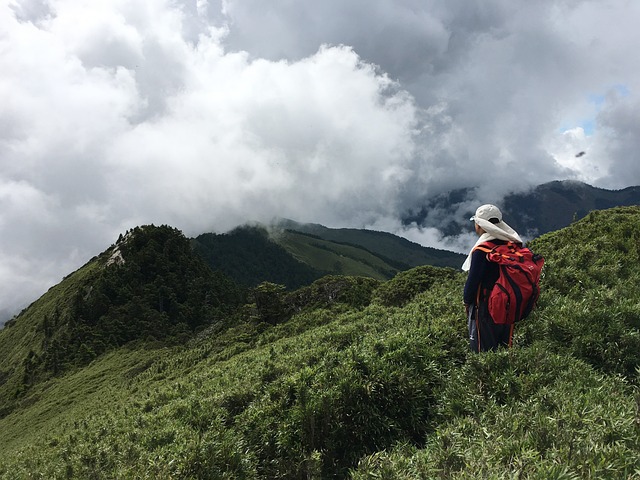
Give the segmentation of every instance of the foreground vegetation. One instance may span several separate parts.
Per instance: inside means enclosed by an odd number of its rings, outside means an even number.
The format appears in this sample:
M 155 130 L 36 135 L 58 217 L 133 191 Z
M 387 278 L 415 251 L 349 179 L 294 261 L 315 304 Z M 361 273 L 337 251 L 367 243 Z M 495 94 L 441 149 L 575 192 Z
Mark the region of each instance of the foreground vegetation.
M 422 266 L 399 274 L 387 282 L 355 277 L 327 277 L 292 293 L 274 284 L 263 284 L 251 294 L 251 303 L 179 344 L 142 338 L 97 356 L 87 365 L 30 385 L 15 408 L 0 419 L 0 478 L 234 478 L 257 479 L 286 478 L 541 478 L 640 478 L 640 226 L 640 208 L 622 208 L 593 213 L 570 227 L 538 238 L 531 247 L 547 258 L 540 306 L 517 330 L 514 349 L 480 355 L 469 353 L 460 295 L 465 276 L 453 270 Z

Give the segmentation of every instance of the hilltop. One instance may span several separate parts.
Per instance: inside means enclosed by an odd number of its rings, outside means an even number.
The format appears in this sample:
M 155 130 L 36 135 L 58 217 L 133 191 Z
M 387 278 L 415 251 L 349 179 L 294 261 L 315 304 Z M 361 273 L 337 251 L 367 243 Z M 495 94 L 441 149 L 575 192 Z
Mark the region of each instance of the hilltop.
M 640 207 L 629 207 L 593 212 L 566 228 L 543 235 L 529 246 L 546 257 L 542 296 L 537 310 L 516 329 L 515 349 L 479 355 L 468 352 L 460 295 L 465 276 L 457 270 L 423 265 L 396 274 L 391 280 L 330 274 L 294 291 L 270 282 L 248 291 L 237 290 L 226 275 L 196 283 L 198 295 L 180 295 L 185 281 L 211 271 L 191 249 L 188 240 L 171 228 L 139 230 L 140 244 L 126 237 L 47 293 L 0 332 L 2 399 L 14 397 L 12 408 L 0 417 L 0 478 L 352 478 L 636 478 L 640 470 L 639 386 L 640 382 L 640 244 Z M 43 353 L 44 321 L 58 309 L 61 318 L 68 318 L 75 302 L 90 305 L 104 272 L 127 274 L 110 284 L 115 295 L 101 308 L 122 327 L 141 318 L 129 310 L 106 307 L 136 304 L 128 292 L 139 292 L 145 316 L 135 339 L 71 363 L 56 374 L 42 369 L 19 391 L 15 378 L 23 378 L 30 361 Z M 86 327 L 87 340 L 100 330 L 102 316 Z M 120 248 L 125 264 L 107 264 Z M 205 317 L 196 311 L 211 304 L 214 308 Z M 24 363 L 26 349 L 35 353 Z
M 104 353 L 138 340 L 149 342 L 169 339 L 173 341 L 188 337 L 199 329 L 224 321 L 245 299 L 245 291 L 223 274 L 212 271 L 192 250 L 188 239 L 176 229 L 166 226 L 136 227 L 119 238 L 111 247 L 68 276 L 15 318 L 9 321 L 0 333 L 0 415 L 5 415 L 28 399 L 33 385 L 87 364 Z

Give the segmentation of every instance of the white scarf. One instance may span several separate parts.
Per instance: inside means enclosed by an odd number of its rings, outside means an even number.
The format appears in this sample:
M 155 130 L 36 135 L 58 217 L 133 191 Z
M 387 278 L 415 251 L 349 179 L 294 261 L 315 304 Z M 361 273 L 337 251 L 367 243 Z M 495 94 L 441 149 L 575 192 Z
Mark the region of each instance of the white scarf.
M 486 232 L 481 235 L 472 248 L 461 268 L 464 271 L 469 271 L 471 264 L 471 257 L 474 249 L 479 245 L 485 242 L 498 239 L 499 240 L 509 241 L 517 243 L 523 243 L 518 233 L 509 226 L 509 225 L 502 221 L 496 224 L 490 222 L 481 218 L 478 218 L 474 221 Z

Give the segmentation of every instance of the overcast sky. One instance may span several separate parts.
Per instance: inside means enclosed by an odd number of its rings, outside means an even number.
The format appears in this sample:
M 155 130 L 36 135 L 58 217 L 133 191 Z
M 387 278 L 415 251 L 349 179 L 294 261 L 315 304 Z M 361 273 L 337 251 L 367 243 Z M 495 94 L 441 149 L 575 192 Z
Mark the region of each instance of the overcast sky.
M 638 60 L 640 4 L 637 0 L 487 0 L 472 2 L 465 0 L 0 0 L 0 312 L 24 306 L 116 240 L 119 234 L 139 224 L 171 224 L 191 237 L 207 231 L 222 232 L 248 221 L 267 221 L 277 216 L 335 227 L 373 228 L 399 233 L 425 245 L 464 249 L 470 238 L 442 239 L 434 229 L 399 230 L 399 216 L 425 198 L 454 188 L 479 185 L 477 204 L 499 199 L 504 193 L 555 179 L 575 179 L 608 189 L 640 184 L 640 64 Z

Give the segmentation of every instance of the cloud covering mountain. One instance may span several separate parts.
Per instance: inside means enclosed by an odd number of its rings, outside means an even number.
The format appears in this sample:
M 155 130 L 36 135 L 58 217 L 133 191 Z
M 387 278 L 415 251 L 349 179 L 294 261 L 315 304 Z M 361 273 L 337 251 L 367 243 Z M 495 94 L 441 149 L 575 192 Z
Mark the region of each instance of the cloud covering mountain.
M 609 189 L 639 184 L 640 68 L 636 59 L 640 4 L 620 0 L 531 2 L 495 0 L 474 4 L 465 1 L 381 0 L 302 2 L 244 0 L 144 1 L 11 0 L 0 3 L 0 308 L 15 308 L 28 302 L 136 224 L 167 223 L 194 235 L 207 231 L 224 231 L 248 220 L 267 221 L 276 215 L 333 226 L 368 227 L 400 233 L 426 245 L 464 249 L 471 237 L 444 240 L 436 229 L 401 230 L 399 217 L 427 197 L 462 187 L 479 185 L 477 201 L 498 201 L 503 194 L 555 179 L 576 179 Z

